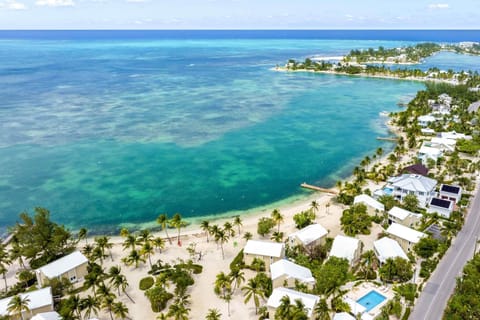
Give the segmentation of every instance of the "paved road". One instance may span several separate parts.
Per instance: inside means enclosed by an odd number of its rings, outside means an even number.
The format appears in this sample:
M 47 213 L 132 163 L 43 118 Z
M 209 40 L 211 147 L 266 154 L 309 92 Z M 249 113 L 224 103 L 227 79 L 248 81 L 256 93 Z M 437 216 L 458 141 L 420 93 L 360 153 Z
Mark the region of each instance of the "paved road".
M 415 305 L 414 309 L 409 319 L 412 320 L 438 320 L 442 319 L 447 302 L 455 287 L 456 283 L 456 278 L 461 275 L 465 263 L 472 258 L 477 238 L 480 234 L 480 189 L 476 188 L 478 190 L 472 203 L 463 228 L 459 233 L 431 276 Z

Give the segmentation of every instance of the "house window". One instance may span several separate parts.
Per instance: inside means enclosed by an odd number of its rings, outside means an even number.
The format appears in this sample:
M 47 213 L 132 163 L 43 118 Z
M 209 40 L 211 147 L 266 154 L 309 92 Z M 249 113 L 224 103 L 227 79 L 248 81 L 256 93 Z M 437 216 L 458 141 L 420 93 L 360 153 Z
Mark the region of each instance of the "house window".
M 73 282 L 71 283 L 76 282 L 77 279 L 75 275 L 74 275 L 70 277 L 70 282 Z

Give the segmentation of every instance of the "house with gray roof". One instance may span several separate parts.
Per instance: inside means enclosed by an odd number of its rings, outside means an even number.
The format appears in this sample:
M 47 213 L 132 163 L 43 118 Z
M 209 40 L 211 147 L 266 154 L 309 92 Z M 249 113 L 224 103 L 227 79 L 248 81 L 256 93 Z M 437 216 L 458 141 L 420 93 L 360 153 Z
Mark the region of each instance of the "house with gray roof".
M 403 201 L 404 197 L 408 195 L 408 194 L 412 194 L 416 196 L 419 202 L 419 206 L 426 207 L 432 197 L 435 196 L 435 188 L 437 184 L 436 180 L 431 178 L 420 175 L 410 174 L 403 174 L 397 177 L 393 177 L 388 180 L 389 184 L 393 190 L 391 195 L 398 200 Z

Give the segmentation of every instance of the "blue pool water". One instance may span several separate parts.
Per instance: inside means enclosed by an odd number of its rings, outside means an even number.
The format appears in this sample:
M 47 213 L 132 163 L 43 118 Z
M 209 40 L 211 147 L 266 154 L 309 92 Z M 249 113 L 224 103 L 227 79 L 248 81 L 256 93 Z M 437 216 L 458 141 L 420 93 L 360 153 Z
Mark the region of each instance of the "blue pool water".
M 389 188 L 384 188 L 383 191 L 384 194 L 387 195 L 391 195 L 393 193 L 393 189 Z
M 356 301 L 361 305 L 366 308 L 366 312 L 368 312 L 374 308 L 386 299 L 387 298 L 374 290 L 372 290 L 367 294 L 360 298 L 360 299 Z

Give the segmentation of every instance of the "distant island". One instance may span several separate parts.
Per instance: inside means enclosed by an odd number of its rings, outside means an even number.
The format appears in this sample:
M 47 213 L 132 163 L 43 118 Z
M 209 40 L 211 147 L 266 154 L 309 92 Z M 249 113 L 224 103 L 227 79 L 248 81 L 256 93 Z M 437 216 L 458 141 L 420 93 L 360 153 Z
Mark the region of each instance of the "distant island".
M 435 67 L 429 69 L 425 71 L 417 68 L 393 68 L 385 66 L 388 65 L 412 65 L 421 63 L 424 59 L 442 51 L 448 51 L 463 54 L 480 55 L 480 44 L 473 42 L 462 42 L 457 44 L 450 44 L 422 43 L 407 47 L 387 49 L 381 46 L 376 49 L 371 48 L 364 50 L 351 50 L 350 53 L 342 57 L 310 57 L 301 62 L 293 59 L 288 60 L 284 67 L 276 67 L 275 70 L 280 71 L 303 71 L 365 76 L 387 78 L 393 78 L 422 81 L 435 81 L 448 82 L 454 84 L 469 84 L 468 81 L 474 78 L 478 78 L 478 74 L 470 71 L 455 72 L 452 70 L 441 70 Z

